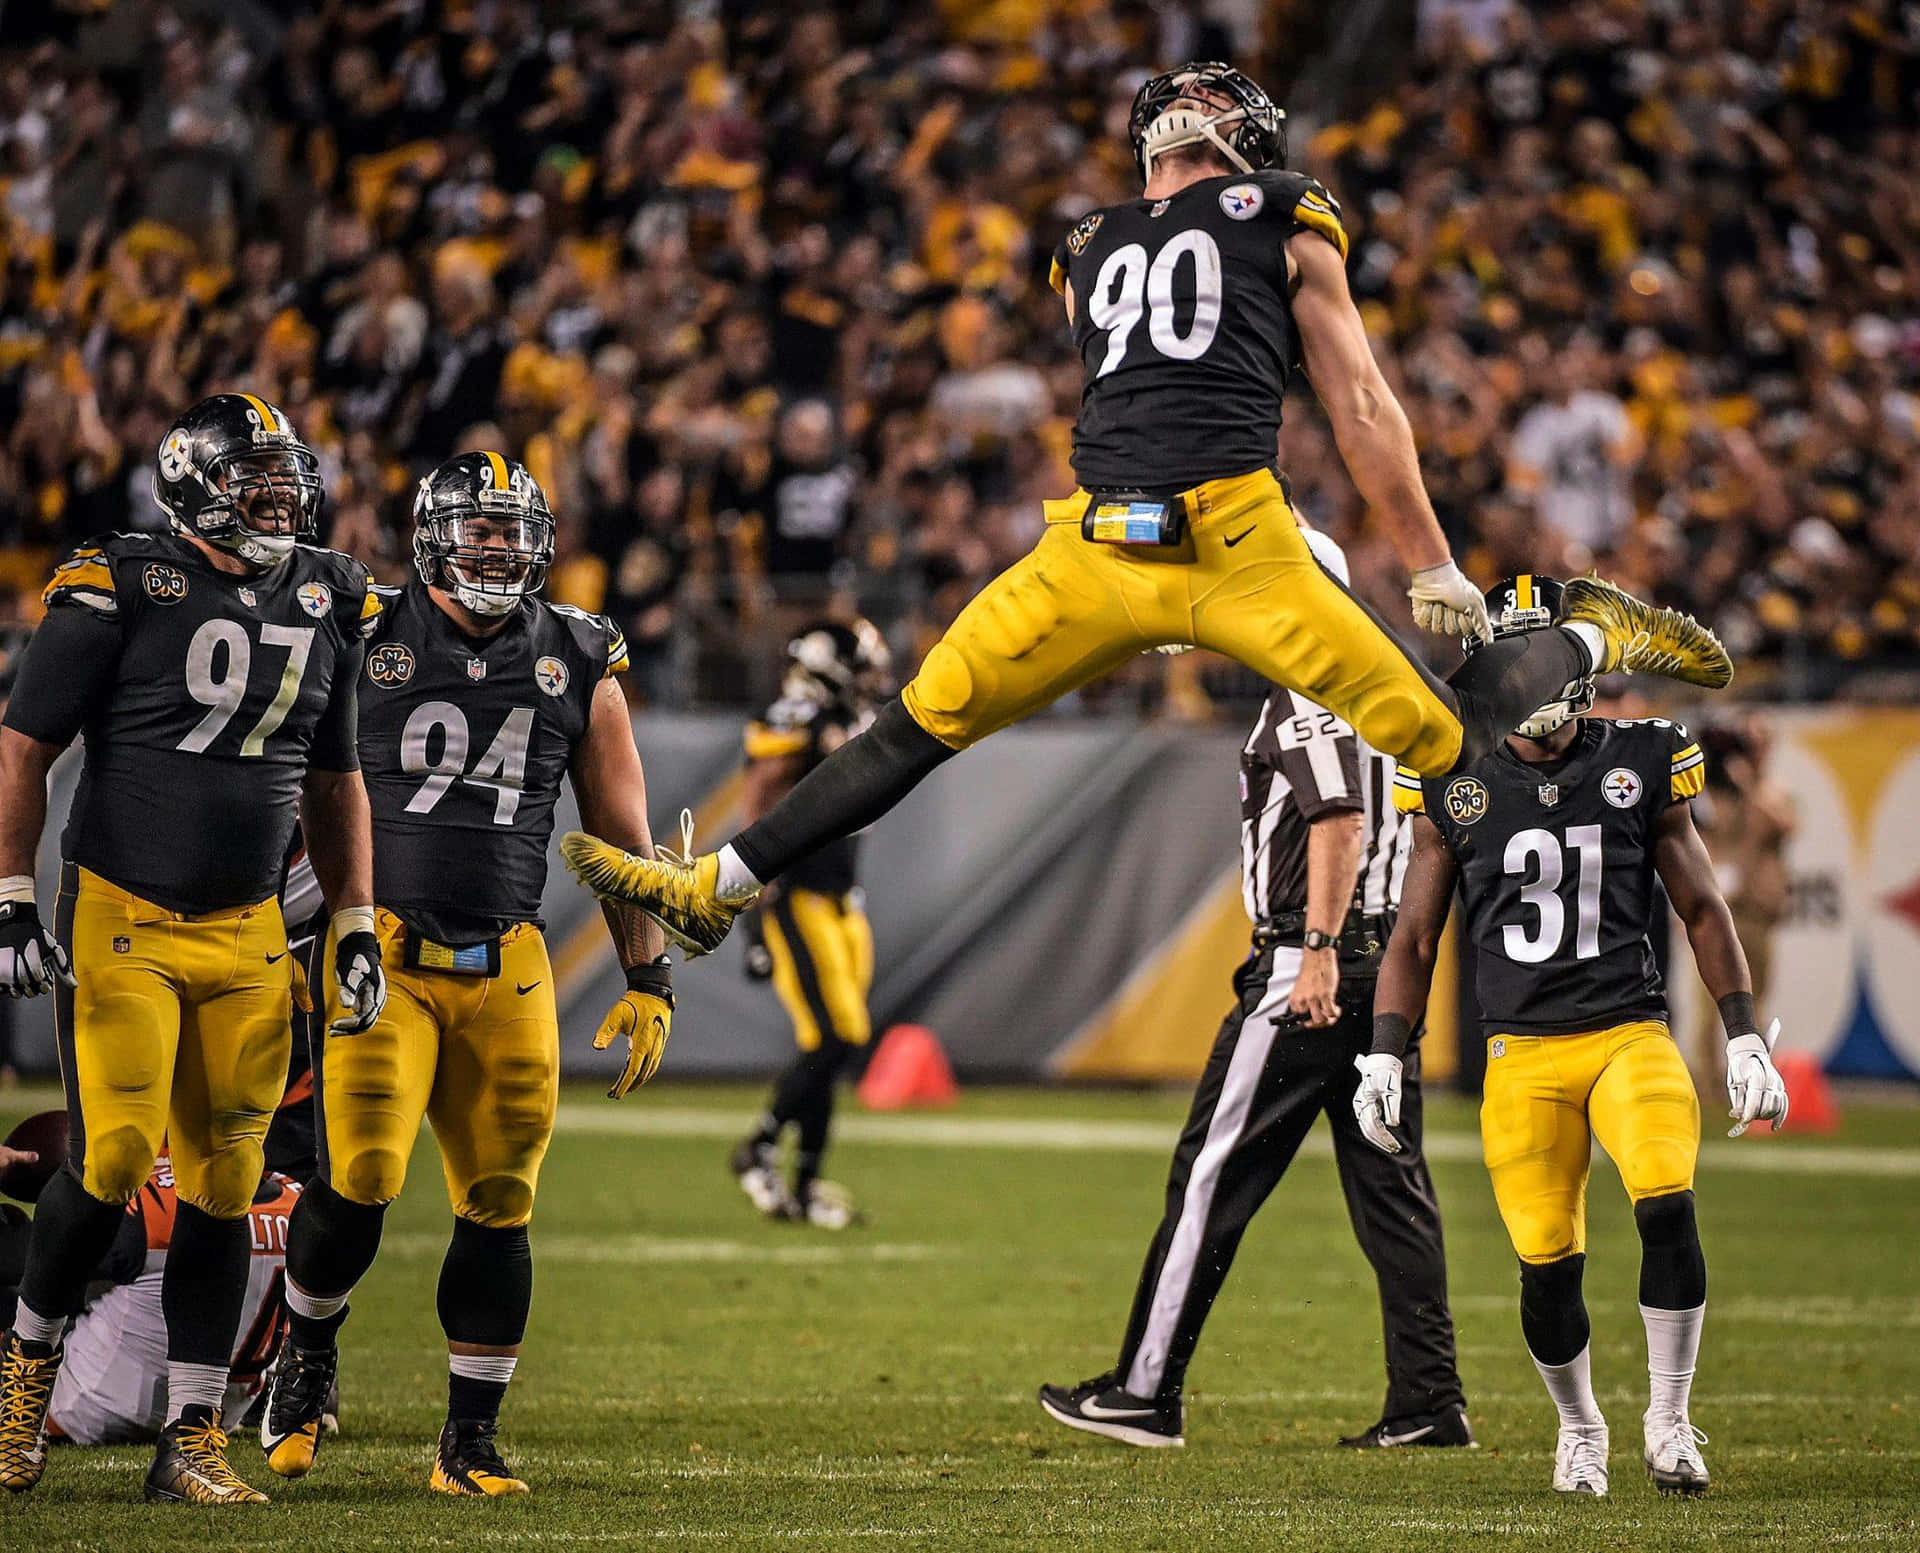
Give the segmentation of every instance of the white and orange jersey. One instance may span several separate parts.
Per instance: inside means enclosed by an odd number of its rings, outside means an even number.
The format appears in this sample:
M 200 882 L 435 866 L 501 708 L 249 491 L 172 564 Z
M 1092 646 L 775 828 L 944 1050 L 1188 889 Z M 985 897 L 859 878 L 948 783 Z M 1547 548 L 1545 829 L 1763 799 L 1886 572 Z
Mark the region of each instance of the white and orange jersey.
M 114 1286 L 87 1308 L 69 1335 L 50 1410 L 51 1433 L 80 1444 L 102 1444 L 153 1439 L 166 1416 L 167 1337 L 160 1290 L 177 1207 L 170 1161 L 164 1153 L 126 1212 L 142 1221 L 146 1245 L 144 1264 L 133 1280 Z M 283 1297 L 288 1221 L 302 1187 L 288 1177 L 270 1174 L 264 1179 L 274 1191 L 249 1209 L 250 1255 L 247 1291 L 222 1415 L 232 1424 L 258 1392 L 286 1334 Z

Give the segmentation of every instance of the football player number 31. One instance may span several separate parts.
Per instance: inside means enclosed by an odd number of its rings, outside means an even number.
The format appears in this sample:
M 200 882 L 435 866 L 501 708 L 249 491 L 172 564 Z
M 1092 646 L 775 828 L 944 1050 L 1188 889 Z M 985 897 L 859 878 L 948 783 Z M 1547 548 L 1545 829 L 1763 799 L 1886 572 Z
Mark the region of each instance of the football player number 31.
M 241 707 L 248 690 L 253 651 L 252 642 L 243 624 L 229 619 L 215 618 L 202 623 L 190 642 L 185 665 L 186 688 L 194 701 L 210 709 L 176 748 L 198 754 L 209 749 Z M 261 623 L 260 646 L 287 650 L 275 695 L 239 747 L 241 756 L 256 757 L 263 755 L 267 739 L 279 729 L 297 699 L 312 645 L 315 630 Z
M 1522 964 L 1544 963 L 1560 951 L 1565 933 L 1566 904 L 1559 892 L 1564 876 L 1564 855 L 1560 839 L 1550 830 L 1531 828 L 1513 834 L 1503 855 L 1506 875 L 1523 879 L 1519 898 L 1538 915 L 1532 927 L 1512 922 L 1503 926 L 1503 947 L 1509 959 Z M 1568 827 L 1565 846 L 1577 855 L 1576 919 L 1574 951 L 1577 960 L 1598 957 L 1602 878 L 1602 826 L 1590 824 Z
M 511 825 L 522 793 L 535 714 L 532 707 L 515 707 L 507 716 L 497 736 L 470 773 L 465 767 L 472 740 L 466 716 L 455 703 L 431 700 L 416 707 L 402 729 L 401 762 L 403 771 L 428 778 L 406 805 L 406 813 L 429 814 L 458 779 L 495 790 L 493 824 Z M 438 756 L 429 755 L 430 748 L 437 744 Z
M 1222 290 L 1221 254 L 1212 235 L 1198 228 L 1176 233 L 1150 261 L 1143 244 L 1126 244 L 1109 255 L 1098 273 L 1089 304 L 1089 322 L 1108 334 L 1107 351 L 1095 376 L 1103 376 L 1117 368 L 1125 358 L 1132 333 L 1145 313 L 1149 338 L 1156 351 L 1165 359 L 1193 360 L 1203 355 L 1214 340 L 1221 314 Z M 1194 313 L 1184 336 L 1178 330 L 1173 290 L 1174 276 L 1183 259 L 1191 258 L 1194 271 Z

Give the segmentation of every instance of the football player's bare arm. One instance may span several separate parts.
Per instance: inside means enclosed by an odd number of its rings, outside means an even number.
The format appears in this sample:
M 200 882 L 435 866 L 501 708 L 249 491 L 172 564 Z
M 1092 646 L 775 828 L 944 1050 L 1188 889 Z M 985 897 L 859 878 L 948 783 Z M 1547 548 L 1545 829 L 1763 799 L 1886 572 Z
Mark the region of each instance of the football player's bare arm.
M 1068 321 L 1070 326 L 1074 323 L 1076 316 L 1076 303 L 1073 288 L 1070 280 L 1062 282 L 1062 295 Z
M 615 679 L 606 676 L 598 684 L 591 704 L 588 727 L 574 750 L 570 772 L 584 828 L 637 856 L 650 857 L 655 854 L 647 816 L 647 796 L 643 766 L 635 744 L 627 703 Z M 665 952 L 667 942 L 656 923 L 632 907 L 602 901 L 603 911 L 623 969 L 652 962 Z
M 1674 909 L 1685 929 L 1701 978 L 1716 1003 L 1731 994 L 1752 994 L 1749 966 L 1737 935 L 1732 914 L 1719 887 L 1710 855 L 1694 823 L 1691 803 L 1674 802 L 1662 813 L 1656 835 L 1654 863 Z
M 1380 369 L 1348 286 L 1344 261 L 1336 247 L 1318 234 L 1307 230 L 1290 238 L 1286 248 L 1299 284 L 1292 303 L 1308 377 L 1330 421 L 1341 456 L 1363 498 L 1383 522 L 1396 549 L 1411 572 L 1442 566 L 1451 560 L 1450 550 L 1425 491 L 1410 424 Z
M 1337 939 L 1343 928 L 1348 905 L 1352 901 L 1364 840 L 1363 816 L 1358 810 L 1333 810 L 1313 818 L 1308 831 L 1306 928 Z M 1333 947 L 1302 951 L 1301 967 L 1289 997 L 1289 1011 L 1305 1016 L 1311 1027 L 1332 1026 L 1343 1012 L 1336 998 L 1340 982 L 1338 950 Z
M 370 803 L 360 770 L 333 771 L 311 766 L 303 779 L 300 806 L 300 820 L 314 872 L 330 913 L 372 906 L 372 859 Z
M 1405 878 L 1401 908 L 1382 961 L 1375 999 L 1374 1051 L 1401 1057 L 1413 1029 L 1424 1015 L 1443 931 L 1452 900 L 1459 867 L 1435 825 L 1423 815 L 1414 816 L 1414 847 Z
M 11 727 L 0 728 L 0 877 L 30 876 L 34 873 L 38 848 L 46 818 L 48 773 L 63 746 L 35 739 Z

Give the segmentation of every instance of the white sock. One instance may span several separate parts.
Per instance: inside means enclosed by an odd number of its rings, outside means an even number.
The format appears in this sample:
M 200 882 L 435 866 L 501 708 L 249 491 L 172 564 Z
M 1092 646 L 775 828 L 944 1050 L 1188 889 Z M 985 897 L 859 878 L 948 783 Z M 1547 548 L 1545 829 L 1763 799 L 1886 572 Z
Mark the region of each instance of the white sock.
M 1588 1428 L 1604 1425 L 1605 1421 L 1593 1392 L 1590 1371 L 1590 1344 L 1566 1364 L 1550 1365 L 1534 1357 L 1534 1362 L 1548 1391 L 1558 1410 L 1561 1426 Z
M 23 1342 L 35 1342 L 57 1348 L 67 1327 L 67 1317 L 45 1317 L 35 1311 L 22 1300 L 17 1301 L 12 1330 L 16 1338 Z
M 517 1362 L 517 1355 L 474 1355 L 449 1352 L 449 1368 L 451 1373 L 469 1379 L 504 1385 L 511 1382 Z
M 285 1296 L 288 1307 L 295 1314 L 309 1319 L 322 1320 L 335 1316 L 347 1305 L 352 1289 L 333 1295 L 314 1295 L 302 1290 L 289 1279 L 285 1287 Z
M 169 1361 L 167 1366 L 168 1382 L 168 1424 L 177 1421 L 187 1406 L 203 1405 L 211 1409 L 217 1419 L 221 1409 L 228 1382 L 228 1367 L 221 1365 L 182 1363 Z
M 1577 638 L 1585 648 L 1590 660 L 1590 672 L 1599 673 L 1606 658 L 1606 644 L 1604 634 L 1599 627 L 1591 622 L 1581 621 L 1564 624 L 1564 628 Z
M 1650 1389 L 1650 1413 L 1669 1418 L 1686 1418 L 1704 1318 L 1705 1304 L 1686 1310 L 1670 1310 L 1639 1306 L 1647 1336 Z
M 722 901 L 732 901 L 751 896 L 762 888 L 763 882 L 743 863 L 732 844 L 724 845 L 717 855 L 716 893 Z

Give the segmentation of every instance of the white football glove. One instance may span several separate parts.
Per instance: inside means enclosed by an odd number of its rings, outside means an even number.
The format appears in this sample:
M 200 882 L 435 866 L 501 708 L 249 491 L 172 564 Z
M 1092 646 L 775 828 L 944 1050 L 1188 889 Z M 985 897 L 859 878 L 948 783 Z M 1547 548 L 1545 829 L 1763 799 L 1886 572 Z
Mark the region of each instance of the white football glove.
M 1789 1098 L 1784 1081 L 1770 1057 L 1780 1031 L 1780 1020 L 1773 1019 L 1764 1038 L 1756 1034 L 1745 1034 L 1728 1042 L 1726 1066 L 1731 1115 L 1737 1121 L 1727 1135 L 1736 1138 L 1744 1135 L 1755 1120 L 1770 1120 L 1775 1133 L 1783 1126 L 1789 1112 Z
M 332 917 L 335 936 L 335 968 L 342 1013 L 328 1025 L 328 1034 L 348 1036 L 365 1032 L 377 1024 L 387 996 L 380 942 L 374 929 L 374 918 L 372 908 L 344 908 Z
M 1361 1076 L 1353 1098 L 1353 1110 L 1361 1131 L 1368 1141 L 1383 1152 L 1392 1155 L 1402 1152 L 1402 1145 L 1390 1130 L 1400 1123 L 1403 1062 L 1399 1057 L 1381 1053 L 1357 1055 L 1353 1061 Z
M 56 981 L 70 988 L 76 985 L 67 951 L 37 915 L 37 908 L 29 893 L 25 898 L 0 901 L 0 996 L 34 997 L 53 991 Z
M 1492 640 L 1491 626 L 1482 592 L 1449 560 L 1441 565 L 1413 572 L 1409 592 L 1414 620 L 1423 629 L 1435 634 L 1460 637 L 1473 636 L 1484 642 Z

